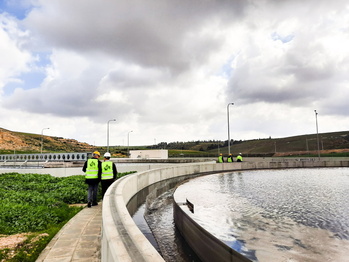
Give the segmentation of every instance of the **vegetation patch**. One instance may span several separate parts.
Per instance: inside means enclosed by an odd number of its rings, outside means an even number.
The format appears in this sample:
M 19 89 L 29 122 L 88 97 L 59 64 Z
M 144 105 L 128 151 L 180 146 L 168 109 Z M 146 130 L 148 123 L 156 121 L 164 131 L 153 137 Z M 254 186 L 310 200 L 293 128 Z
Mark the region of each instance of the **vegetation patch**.
M 79 175 L 59 178 L 48 175 L 34 174 L 5 173 L 0 175 L 0 197 L 1 201 L 0 210 L 0 261 L 15 261 L 26 262 L 35 261 L 41 252 L 63 225 L 67 222 L 82 209 L 84 205 L 77 205 L 86 203 L 87 193 L 87 186 L 83 175 Z M 133 172 L 119 174 L 120 177 Z M 99 192 L 99 200 L 101 197 L 101 189 Z

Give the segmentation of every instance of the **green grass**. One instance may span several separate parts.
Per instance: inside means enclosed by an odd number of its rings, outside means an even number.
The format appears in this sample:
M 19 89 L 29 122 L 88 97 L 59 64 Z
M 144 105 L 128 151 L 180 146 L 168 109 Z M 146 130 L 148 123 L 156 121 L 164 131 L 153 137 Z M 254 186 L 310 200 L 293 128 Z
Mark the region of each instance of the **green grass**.
M 29 233 L 27 240 L 13 250 L 7 249 L 0 250 L 0 261 L 15 261 L 28 262 L 35 261 L 41 252 L 62 226 L 80 211 L 83 207 L 71 207 L 70 204 L 86 203 L 87 193 L 87 187 L 84 176 L 80 175 L 60 178 L 41 174 L 29 174 L 7 173 L 5 174 L 0 174 L 0 197 L 1 201 L 0 210 L 0 235 L 9 235 L 21 233 Z M 121 177 L 132 172 L 120 173 L 118 177 Z M 99 200 L 101 197 L 101 190 L 99 190 Z M 13 251 L 15 255 L 12 258 Z
M 204 152 L 205 151 L 187 150 L 180 150 L 172 149 L 168 151 L 169 158 L 170 157 L 213 157 L 217 155 L 216 153 Z

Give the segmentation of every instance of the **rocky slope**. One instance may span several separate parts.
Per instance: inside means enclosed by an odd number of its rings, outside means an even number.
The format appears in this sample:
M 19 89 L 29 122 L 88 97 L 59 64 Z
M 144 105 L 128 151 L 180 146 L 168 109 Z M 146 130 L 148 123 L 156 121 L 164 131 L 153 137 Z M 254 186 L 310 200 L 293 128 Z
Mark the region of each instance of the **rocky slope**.
M 26 152 L 31 153 L 35 153 L 40 152 L 41 148 L 41 139 L 43 143 L 43 152 L 90 152 L 95 148 L 87 143 L 79 142 L 73 139 L 68 139 L 60 137 L 42 136 L 40 134 L 36 134 L 24 133 L 16 132 L 0 128 L 0 153 Z

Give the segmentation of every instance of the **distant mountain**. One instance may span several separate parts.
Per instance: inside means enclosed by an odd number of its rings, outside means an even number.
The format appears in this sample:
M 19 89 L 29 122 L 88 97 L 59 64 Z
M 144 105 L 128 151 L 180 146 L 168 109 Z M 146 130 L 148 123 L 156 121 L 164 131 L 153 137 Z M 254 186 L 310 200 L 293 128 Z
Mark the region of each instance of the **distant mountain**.
M 41 140 L 43 147 L 42 145 L 43 152 L 90 152 L 95 148 L 87 143 L 79 142 L 73 139 L 68 139 L 60 137 L 55 137 L 37 134 L 26 133 L 16 132 L 0 128 L 0 154 L 9 153 L 19 152 L 24 153 L 37 153 L 41 151 Z

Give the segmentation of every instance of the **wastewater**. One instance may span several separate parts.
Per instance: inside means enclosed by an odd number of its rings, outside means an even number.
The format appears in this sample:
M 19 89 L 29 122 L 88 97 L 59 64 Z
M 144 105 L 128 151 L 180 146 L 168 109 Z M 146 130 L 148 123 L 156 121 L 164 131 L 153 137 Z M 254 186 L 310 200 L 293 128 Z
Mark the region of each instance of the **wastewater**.
M 195 211 L 191 216 L 196 222 L 231 248 L 241 253 L 252 261 L 268 262 L 279 261 L 300 261 L 304 262 L 339 261 L 348 261 L 349 245 L 349 168 L 315 168 L 313 169 L 293 169 L 244 171 L 206 175 L 179 182 L 180 185 L 164 190 L 151 200 L 139 206 L 134 216 L 136 223 L 143 218 L 144 224 L 143 232 L 154 237 L 151 241 L 166 261 L 200 261 L 188 246 L 174 225 L 172 208 L 173 194 L 179 199 L 187 199 L 195 205 Z

